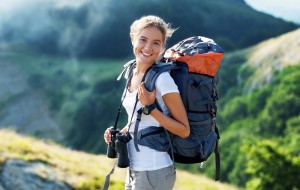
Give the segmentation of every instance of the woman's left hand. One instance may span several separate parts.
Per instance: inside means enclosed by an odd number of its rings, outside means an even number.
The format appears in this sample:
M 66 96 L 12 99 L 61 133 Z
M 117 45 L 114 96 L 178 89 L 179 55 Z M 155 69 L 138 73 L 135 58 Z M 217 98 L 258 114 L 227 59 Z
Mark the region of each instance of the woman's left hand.
M 147 91 L 144 86 L 144 83 L 143 82 L 139 85 L 138 90 L 138 98 L 142 105 L 144 106 L 153 104 L 155 101 L 156 96 L 156 92 L 155 88 L 152 92 Z

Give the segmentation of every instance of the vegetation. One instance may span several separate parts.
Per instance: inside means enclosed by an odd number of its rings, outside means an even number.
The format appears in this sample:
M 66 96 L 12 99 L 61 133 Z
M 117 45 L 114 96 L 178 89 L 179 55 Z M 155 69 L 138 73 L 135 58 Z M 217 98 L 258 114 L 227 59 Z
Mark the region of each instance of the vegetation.
M 124 79 L 118 82 L 116 79 L 123 67 L 125 61 L 99 60 L 78 60 L 39 54 L 32 53 L 8 54 L 2 53 L 2 59 L 18 66 L 28 75 L 27 79 L 27 83 L 31 86 L 32 90 L 42 92 L 47 96 L 48 104 L 52 118 L 59 120 L 60 124 L 64 131 L 65 137 L 61 143 L 69 147 L 95 153 L 106 153 L 106 145 L 101 136 L 106 128 L 114 124 L 114 121 L 119 104 L 117 100 L 121 98 L 124 83 Z M 125 112 L 121 116 L 119 126 L 124 125 L 127 118 Z
M 220 127 L 222 131 L 221 141 L 222 167 L 223 177 L 227 180 L 240 186 L 246 186 L 250 189 L 299 189 L 299 179 L 296 174 L 299 169 L 300 163 L 299 158 L 299 149 L 293 144 L 300 136 L 297 132 L 300 128 L 299 121 L 300 92 L 298 86 L 300 71 L 299 73 L 300 64 L 286 68 L 278 75 L 274 79 L 271 83 L 266 85 L 262 88 L 256 89 L 248 93 L 243 93 L 240 87 L 244 87 L 245 83 L 238 84 L 237 81 L 231 81 L 233 84 L 226 84 L 233 87 L 227 89 L 227 94 L 223 91 L 225 95 L 219 107 L 222 111 L 219 114 Z M 223 69 L 225 77 L 227 72 L 239 76 L 240 69 L 227 70 Z M 232 57 L 237 56 L 233 54 L 223 62 L 226 66 L 228 60 L 232 60 Z M 232 96 L 232 94 L 237 94 L 237 96 Z M 240 61 L 239 64 L 244 64 Z M 231 82 L 228 79 L 227 83 Z
M 42 53 L 90 58 L 91 57 L 115 59 L 125 58 L 132 54 L 129 36 L 129 26 L 136 19 L 144 15 L 153 14 L 160 16 L 168 22 L 172 23 L 173 27 L 178 29 L 168 44 L 174 44 L 183 39 L 191 36 L 200 35 L 212 38 L 216 40 L 226 52 L 241 49 L 255 44 L 264 40 L 287 32 L 296 29 L 298 25 L 284 21 L 254 10 L 247 5 L 243 0 L 216 0 L 212 1 L 208 0 L 177 0 L 175 4 L 172 0 L 156 1 L 158 0 L 125 0 L 121 1 L 115 0 L 103 0 L 99 2 L 92 1 L 87 1 L 81 6 L 75 8 L 69 7 L 47 7 L 33 6 L 33 10 L 27 11 L 18 11 L 18 18 L 22 18 L 25 26 L 14 20 L 9 20 L 1 27 L 2 31 L 0 36 L 0 40 L 11 42 L 18 41 L 24 41 L 36 50 Z M 35 17 L 31 12 L 35 12 L 41 16 Z
M 99 190 L 103 188 L 105 177 L 111 169 L 114 160 L 102 155 L 95 155 L 67 149 L 48 141 L 43 141 L 28 137 L 19 135 L 10 130 L 1 130 L 0 131 L 0 167 L 9 159 L 19 159 L 24 160 L 27 162 L 41 162 L 46 164 L 50 167 L 56 168 L 56 174 L 47 174 L 44 170 L 37 174 L 42 178 L 47 179 L 48 176 L 56 176 L 56 180 L 62 182 L 66 183 L 71 186 L 75 190 Z M 186 188 L 193 190 L 236 190 L 237 188 L 225 184 L 217 183 L 206 177 L 190 174 L 190 173 L 178 170 L 177 173 L 180 177 L 177 181 L 174 190 L 178 190 Z M 115 173 L 111 177 L 110 189 L 119 190 L 124 189 L 124 181 L 126 173 L 126 169 L 121 169 L 116 167 Z
M 57 168 L 57 180 L 66 183 L 77 190 L 86 190 L 88 189 L 93 190 L 100 189 L 104 183 L 105 173 L 109 171 L 109 167 L 113 165 L 112 160 L 107 159 L 103 156 L 99 156 L 76 151 L 68 150 L 49 141 L 43 141 L 28 137 L 18 135 L 12 131 L 2 129 L 0 132 L 0 153 L 1 151 L 0 165 L 3 165 L 6 160 L 11 159 L 21 159 L 30 162 L 40 162 L 45 163 L 51 167 Z M 120 176 L 124 176 L 124 172 L 120 172 L 119 176 L 114 176 L 111 183 L 113 189 L 123 189 L 123 182 Z M 38 173 L 42 177 L 47 178 L 47 175 L 43 173 Z M 100 164 L 102 163 L 108 163 L 106 164 Z

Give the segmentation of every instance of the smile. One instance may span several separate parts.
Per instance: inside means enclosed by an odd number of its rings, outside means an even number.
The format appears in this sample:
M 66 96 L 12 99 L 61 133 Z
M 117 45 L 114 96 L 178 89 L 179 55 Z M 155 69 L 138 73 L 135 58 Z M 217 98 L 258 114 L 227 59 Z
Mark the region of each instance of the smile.
M 148 57 L 152 55 L 153 54 L 144 53 L 146 52 L 141 52 L 143 55 Z

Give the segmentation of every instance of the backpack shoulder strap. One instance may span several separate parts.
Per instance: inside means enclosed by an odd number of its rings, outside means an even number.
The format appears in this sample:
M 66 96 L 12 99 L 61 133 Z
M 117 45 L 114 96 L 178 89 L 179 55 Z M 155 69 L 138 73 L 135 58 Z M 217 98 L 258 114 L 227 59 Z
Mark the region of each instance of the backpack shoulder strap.
M 135 59 L 130 61 L 129 61 L 123 66 L 124 68 L 121 72 L 117 78 L 118 82 L 120 80 L 124 73 L 125 73 L 125 78 L 127 79 L 132 71 L 132 69 L 133 69 L 136 62 Z
M 161 63 L 153 65 L 150 69 L 145 77 L 144 85 L 146 89 L 147 90 L 151 92 L 154 90 L 155 84 L 156 81 L 160 74 L 167 71 L 175 69 L 177 66 L 172 63 L 174 62 L 169 62 L 165 63 Z

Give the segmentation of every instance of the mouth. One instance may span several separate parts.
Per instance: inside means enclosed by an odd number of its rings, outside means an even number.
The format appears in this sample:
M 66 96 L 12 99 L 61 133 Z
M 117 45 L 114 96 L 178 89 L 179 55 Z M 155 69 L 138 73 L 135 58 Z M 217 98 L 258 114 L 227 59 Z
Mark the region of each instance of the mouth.
M 152 54 L 144 53 L 146 52 L 141 52 L 145 57 L 149 57 L 153 55 Z

